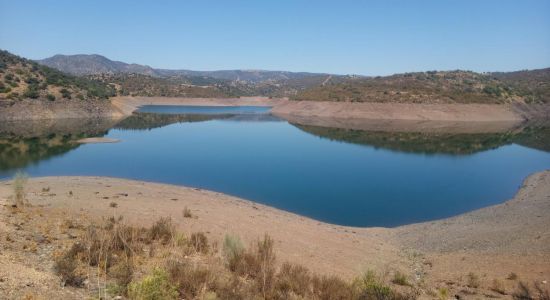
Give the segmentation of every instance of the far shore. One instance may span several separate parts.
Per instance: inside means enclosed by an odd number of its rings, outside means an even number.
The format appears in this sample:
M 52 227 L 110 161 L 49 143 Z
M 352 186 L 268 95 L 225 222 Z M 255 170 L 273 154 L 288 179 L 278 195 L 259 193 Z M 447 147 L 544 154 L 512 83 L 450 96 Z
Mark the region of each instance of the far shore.
M 274 115 L 290 121 L 298 119 L 303 120 L 317 118 L 339 120 L 374 121 L 408 121 L 417 122 L 428 121 L 466 123 L 472 122 L 483 123 L 508 123 L 510 127 L 531 120 L 550 120 L 550 105 L 504 104 L 429 104 L 350 102 L 307 101 L 293 101 L 286 98 L 251 97 L 229 98 L 182 98 L 160 97 L 137 97 L 126 96 L 112 98 L 108 101 L 79 102 L 63 100 L 52 102 L 26 100 L 1 104 L 0 119 L 4 121 L 85 118 L 106 118 L 121 119 L 130 115 L 142 105 L 190 105 L 213 106 L 270 106 Z
M 493 278 L 504 278 L 511 273 L 515 273 L 525 281 L 549 280 L 550 273 L 550 170 L 528 176 L 514 198 L 503 203 L 446 219 L 392 228 L 358 228 L 329 224 L 249 201 L 215 192 L 194 188 L 105 177 L 43 177 L 33 178 L 29 181 L 27 197 L 31 204 L 41 206 L 54 215 L 76 216 L 87 218 L 100 218 L 112 214 L 111 202 L 117 202 L 118 211 L 128 222 L 148 226 L 160 217 L 170 216 L 183 232 L 206 232 L 210 240 L 221 242 L 225 234 L 237 234 L 247 243 L 251 243 L 267 232 L 275 239 L 280 261 L 289 261 L 309 266 L 313 271 L 351 278 L 368 269 L 379 271 L 397 270 L 435 286 L 446 281 L 461 281 L 470 271 L 481 275 L 482 286 L 489 287 Z M 0 186 L 0 201 L 6 206 L 12 193 L 11 182 L 2 182 Z M 189 208 L 195 217 L 190 219 L 182 216 L 183 208 Z

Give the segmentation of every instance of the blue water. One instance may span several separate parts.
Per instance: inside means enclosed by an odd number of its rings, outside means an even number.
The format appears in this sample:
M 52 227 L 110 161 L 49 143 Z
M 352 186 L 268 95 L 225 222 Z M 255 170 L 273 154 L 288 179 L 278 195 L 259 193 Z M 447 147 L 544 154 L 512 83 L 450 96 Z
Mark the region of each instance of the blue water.
M 222 192 L 279 208 L 330 223 L 355 226 L 393 226 L 443 218 L 501 202 L 513 196 L 525 177 L 534 172 L 550 168 L 550 153 L 510 143 L 469 154 L 428 154 L 394 150 L 366 144 L 356 144 L 313 135 L 287 122 L 275 118 L 259 119 L 228 118 L 191 122 L 174 123 L 163 127 L 146 130 L 112 129 L 104 136 L 122 140 L 114 144 L 87 144 L 25 166 L 24 170 L 33 176 L 58 175 L 91 175 L 120 177 L 196 187 Z M 0 171 L 0 177 L 12 176 L 14 170 Z M 147 111 L 160 111 L 168 108 L 148 107 Z M 173 108 L 179 112 L 203 108 Z

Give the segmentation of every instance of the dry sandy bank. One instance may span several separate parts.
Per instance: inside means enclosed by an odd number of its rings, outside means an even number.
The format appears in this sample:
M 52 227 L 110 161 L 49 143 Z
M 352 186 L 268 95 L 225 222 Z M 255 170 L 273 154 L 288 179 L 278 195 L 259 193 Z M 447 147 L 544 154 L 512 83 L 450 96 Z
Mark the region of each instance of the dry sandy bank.
M 122 112 L 108 100 L 87 101 L 73 100 L 40 101 L 34 100 L 23 100 L 19 101 L 3 100 L 0 103 L 0 121 L 30 120 L 63 119 L 77 119 L 100 118 L 120 118 L 124 116 Z
M 217 106 L 242 105 L 273 106 L 272 113 L 282 118 L 289 120 L 318 118 L 338 120 L 356 120 L 360 121 L 369 120 L 385 121 L 389 120 L 412 121 L 436 121 L 460 123 L 469 122 L 493 123 L 508 126 L 520 123 L 529 119 L 550 119 L 550 105 L 536 105 L 504 104 L 500 105 L 488 104 L 412 104 L 390 103 L 365 103 L 306 101 L 291 101 L 285 98 L 250 97 L 232 98 L 223 99 L 219 98 L 179 98 L 157 97 L 117 97 L 112 100 L 113 105 L 125 114 L 130 114 L 140 106 L 153 104 L 160 105 L 200 105 Z
M 33 178 L 29 184 L 28 198 L 33 205 L 44 206 L 53 213 L 62 211 L 64 215 L 101 217 L 113 214 L 109 204 L 113 201 L 117 202 L 119 212 L 131 223 L 147 225 L 163 216 L 171 216 L 183 232 L 204 231 L 211 240 L 221 242 L 226 233 L 239 234 L 247 244 L 268 233 L 275 239 L 279 261 L 291 261 L 305 265 L 317 272 L 337 274 L 349 278 L 367 269 L 373 269 L 383 273 L 392 270 L 400 270 L 418 282 L 424 282 L 432 286 L 446 286 L 452 289 L 463 289 L 467 274 L 472 272 L 480 276 L 481 288 L 489 290 L 493 279 L 501 279 L 509 290 L 517 283 L 504 280 L 512 272 L 518 274 L 523 281 L 550 280 L 550 170 L 531 175 L 514 198 L 502 204 L 489 207 L 447 219 L 393 228 L 356 228 L 328 224 L 252 202 L 210 191 L 185 187 L 112 178 L 96 177 L 49 177 Z M 0 187 L 0 199 L 6 203 L 12 192 L 11 182 L 4 182 Z M 189 207 L 196 218 L 183 218 L 184 207 Z M 49 193 L 43 193 L 41 189 L 49 187 Z

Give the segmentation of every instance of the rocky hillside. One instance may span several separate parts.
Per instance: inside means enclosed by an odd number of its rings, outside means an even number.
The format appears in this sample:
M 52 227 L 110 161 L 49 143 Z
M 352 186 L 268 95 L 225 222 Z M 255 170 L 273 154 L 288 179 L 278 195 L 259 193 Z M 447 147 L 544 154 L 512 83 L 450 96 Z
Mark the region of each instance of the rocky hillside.
M 14 100 L 27 99 L 33 99 L 54 101 L 60 99 L 70 99 L 91 100 L 106 99 L 111 96 L 115 96 L 115 88 L 109 85 L 98 81 L 67 75 L 59 71 L 26 59 L 14 55 L 6 51 L 0 50 L 0 99 L 10 99 Z
M 209 77 L 217 79 L 236 81 L 242 81 L 256 83 L 266 81 L 297 79 L 314 76 L 325 75 L 316 73 L 277 71 L 253 70 L 228 70 L 206 71 L 155 69 L 144 65 L 126 63 L 117 61 L 113 61 L 103 56 L 93 54 L 91 55 L 59 55 L 36 61 L 39 63 L 73 75 L 86 75 L 126 73 L 134 73 L 144 75 L 159 77 L 184 76 L 197 77 Z
M 329 83 L 299 91 L 293 99 L 298 100 L 364 102 L 420 103 L 512 103 L 516 102 L 525 103 L 550 103 L 550 82 L 549 69 L 540 70 L 506 73 L 481 74 L 469 71 L 438 71 L 398 74 L 386 77 L 364 78 L 354 78 L 337 83 Z

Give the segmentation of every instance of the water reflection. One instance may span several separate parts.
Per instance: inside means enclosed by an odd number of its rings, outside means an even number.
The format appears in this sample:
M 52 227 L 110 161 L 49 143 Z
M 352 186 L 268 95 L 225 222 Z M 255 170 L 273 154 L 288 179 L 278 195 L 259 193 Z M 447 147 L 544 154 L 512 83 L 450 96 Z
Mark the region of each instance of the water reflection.
M 298 128 L 306 132 L 320 137 L 342 142 L 373 146 L 374 147 L 409 153 L 432 154 L 466 155 L 497 148 L 512 143 L 544 151 L 550 152 L 550 127 L 527 127 L 501 132 L 479 133 L 458 133 L 436 132 L 392 132 L 359 130 L 292 124 Z

